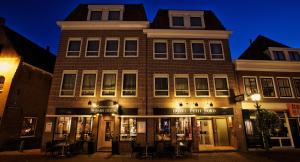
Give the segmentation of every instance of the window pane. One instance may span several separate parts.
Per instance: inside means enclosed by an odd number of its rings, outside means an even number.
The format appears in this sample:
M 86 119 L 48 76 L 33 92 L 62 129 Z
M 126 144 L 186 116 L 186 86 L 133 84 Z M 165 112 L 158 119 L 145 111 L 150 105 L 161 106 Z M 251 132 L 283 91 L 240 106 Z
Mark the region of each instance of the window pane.
M 195 78 L 195 80 L 196 86 L 195 84 L 196 90 L 208 90 L 208 83 L 207 78 Z
M 277 78 L 277 82 L 279 87 L 279 95 L 282 97 L 292 97 L 291 87 L 290 86 L 289 79 L 287 78 Z
M 155 96 L 168 96 L 168 78 L 155 78 Z
M 80 52 L 81 41 L 79 40 L 74 41 L 73 39 L 73 41 L 69 41 L 68 52 L 67 51 L 67 56 L 79 56 Z
M 64 74 L 64 76 L 62 86 L 61 95 L 73 95 L 75 86 L 76 74 Z
M 185 43 L 173 43 L 173 44 L 174 50 L 173 48 L 174 52 L 174 58 L 186 58 Z
M 204 49 L 204 44 L 202 43 L 192 43 L 192 46 L 193 58 L 205 58 Z
M 159 141 L 171 141 L 171 119 L 169 118 L 159 118 L 158 120 L 157 129 L 157 133 L 156 140 Z
M 212 59 L 223 59 L 223 53 L 222 44 L 220 43 L 210 43 L 210 45 L 211 55 Z
M 296 97 L 300 97 L 300 79 L 293 79 L 293 83 L 295 91 L 295 93 Z
M 300 56 L 299 52 L 295 51 L 290 51 L 288 52 L 289 56 L 289 59 L 292 61 L 300 61 Z
M 255 93 L 258 93 L 257 85 L 256 80 L 256 78 L 247 77 L 247 78 L 245 77 L 244 79 L 245 93 L 248 97 L 249 96 Z
M 90 20 L 94 21 L 97 20 L 101 20 L 102 18 L 102 11 L 91 11 Z
M 120 41 L 116 40 L 107 40 L 106 45 L 106 56 L 117 56 L 118 54 L 118 42 Z
M 263 94 L 265 97 L 275 97 L 275 90 L 272 78 L 262 78 L 261 80 L 262 84 Z
M 124 74 L 123 83 L 123 95 L 130 96 L 135 96 L 136 94 L 136 74 Z
M 188 96 L 189 94 L 188 82 L 188 78 L 175 78 L 175 85 L 176 95 L 179 96 Z
M 38 118 L 24 118 L 21 131 L 21 136 L 35 136 L 36 129 L 37 119 Z
M 191 26 L 196 26 L 201 27 L 202 25 L 202 18 L 200 17 L 191 17 L 190 20 Z
M 108 20 L 120 20 L 120 11 L 109 11 Z
M 173 26 L 184 26 L 184 18 L 182 17 L 172 17 Z
M 77 125 L 76 136 L 76 140 L 85 141 L 90 141 L 91 139 L 92 131 L 93 119 L 90 117 L 78 117 Z
M 285 57 L 284 52 L 282 51 L 273 51 L 275 61 L 276 60 L 286 60 Z
M 83 78 L 82 89 L 81 95 L 85 96 L 86 95 L 91 96 L 89 95 L 93 96 L 94 94 L 96 79 L 96 74 L 84 74 Z
M 57 119 L 55 131 L 55 140 L 66 140 L 66 139 L 69 135 L 70 134 L 71 122 L 71 117 L 57 117 Z
M 227 83 L 227 79 L 225 78 L 215 78 L 215 84 L 216 96 L 229 96 L 229 91 Z
M 116 74 L 104 74 L 103 77 L 102 93 L 102 95 L 111 96 L 115 96 L 116 82 Z
M 131 141 L 136 139 L 137 131 L 137 123 L 135 118 L 121 118 L 121 122 L 120 139 L 122 141 L 127 141 L 125 140 Z
M 126 40 L 125 45 L 125 56 L 137 56 L 137 40 Z
M 98 40 L 89 40 L 88 42 L 86 56 L 98 56 L 99 51 L 100 41 Z
M 155 43 L 155 53 L 166 53 L 166 48 L 167 50 L 166 46 L 166 43 L 161 43 L 163 42 L 159 43 Z

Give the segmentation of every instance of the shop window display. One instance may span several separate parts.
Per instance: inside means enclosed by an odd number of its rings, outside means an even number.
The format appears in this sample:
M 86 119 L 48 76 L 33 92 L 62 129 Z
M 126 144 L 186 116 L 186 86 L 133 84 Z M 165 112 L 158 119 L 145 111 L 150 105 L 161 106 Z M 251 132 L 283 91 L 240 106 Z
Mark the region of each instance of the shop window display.
M 171 122 L 170 118 L 159 118 L 158 121 L 157 139 L 159 141 L 170 141 L 171 139 Z
M 132 118 L 121 118 L 121 126 L 120 141 L 134 141 L 136 139 L 137 131 L 137 124 L 136 119 Z

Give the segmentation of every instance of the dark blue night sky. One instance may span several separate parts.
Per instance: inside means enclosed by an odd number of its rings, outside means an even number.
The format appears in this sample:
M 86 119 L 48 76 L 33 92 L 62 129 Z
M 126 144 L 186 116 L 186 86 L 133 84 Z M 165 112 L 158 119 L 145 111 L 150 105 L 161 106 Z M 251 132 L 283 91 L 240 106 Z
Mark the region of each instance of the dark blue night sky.
M 5 18 L 7 26 L 20 33 L 43 47 L 50 45 L 53 53 L 57 52 L 59 37 L 59 29 L 56 25 L 56 20 L 63 20 L 78 4 L 83 3 L 144 3 L 149 21 L 151 21 L 159 8 L 168 9 L 193 9 L 213 10 L 228 30 L 234 31 L 230 39 L 232 56 L 235 59 L 248 47 L 250 39 L 255 39 L 258 34 L 264 35 L 292 47 L 300 47 L 300 8 L 300 0 L 1 0 L 0 7 L 0 16 Z

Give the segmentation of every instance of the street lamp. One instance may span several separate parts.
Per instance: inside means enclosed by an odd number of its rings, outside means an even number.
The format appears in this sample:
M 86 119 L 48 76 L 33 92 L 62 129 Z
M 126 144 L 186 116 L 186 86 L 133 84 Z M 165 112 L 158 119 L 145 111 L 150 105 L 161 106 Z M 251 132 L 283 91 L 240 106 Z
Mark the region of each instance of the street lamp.
M 261 122 L 261 116 L 260 118 L 261 114 L 260 114 L 261 112 L 260 111 L 261 105 L 259 105 L 259 101 L 261 101 L 261 95 L 257 93 L 255 93 L 250 96 L 250 97 L 253 102 L 255 102 L 255 105 L 254 105 L 256 109 L 257 113 L 257 123 L 261 133 L 261 137 L 263 141 L 263 145 L 265 146 L 264 131 L 263 129 L 262 131 Z

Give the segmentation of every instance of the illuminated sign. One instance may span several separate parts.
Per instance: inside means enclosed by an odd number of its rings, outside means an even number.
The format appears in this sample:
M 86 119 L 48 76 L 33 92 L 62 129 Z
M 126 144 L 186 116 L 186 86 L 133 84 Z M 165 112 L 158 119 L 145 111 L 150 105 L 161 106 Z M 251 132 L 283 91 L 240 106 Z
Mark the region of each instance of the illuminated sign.
M 155 108 L 153 109 L 154 115 L 233 115 L 233 108 Z

